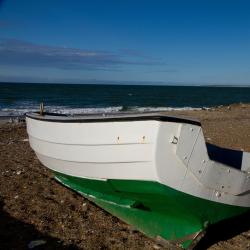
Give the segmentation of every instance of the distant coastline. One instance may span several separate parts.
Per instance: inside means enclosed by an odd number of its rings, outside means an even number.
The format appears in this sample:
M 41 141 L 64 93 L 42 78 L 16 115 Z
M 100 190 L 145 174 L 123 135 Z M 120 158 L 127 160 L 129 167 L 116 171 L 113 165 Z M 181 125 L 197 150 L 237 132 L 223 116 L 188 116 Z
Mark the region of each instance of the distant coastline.
M 108 85 L 129 86 L 165 86 L 184 87 L 219 87 L 248 88 L 250 87 L 250 83 L 248 84 L 217 84 L 203 83 L 205 84 L 199 83 L 184 83 L 178 82 L 174 83 L 164 82 L 142 81 L 112 81 L 106 80 L 102 81 L 94 80 L 86 80 L 77 82 L 73 81 L 63 82 L 58 81 L 54 82 L 46 82 L 48 81 L 42 82 L 20 81 L 0 81 L 0 84 L 38 84 L 43 85 L 41 84 L 68 85 Z

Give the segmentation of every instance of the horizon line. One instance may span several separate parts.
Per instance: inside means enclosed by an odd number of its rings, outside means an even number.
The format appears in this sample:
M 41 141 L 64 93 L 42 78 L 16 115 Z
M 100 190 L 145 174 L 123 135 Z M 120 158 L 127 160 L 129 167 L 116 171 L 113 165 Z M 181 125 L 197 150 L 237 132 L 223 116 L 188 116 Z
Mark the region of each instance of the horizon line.
M 20 81 L 1 81 L 0 79 L 0 84 L 38 84 L 42 85 L 42 84 L 63 85 L 108 85 L 127 86 L 166 86 L 195 87 L 250 87 L 250 83 L 244 84 L 239 84 L 233 83 L 235 84 L 219 83 L 193 83 L 173 82 L 171 83 L 158 81 L 154 82 L 155 81 L 125 81 L 103 80 L 95 80 L 91 79 L 93 80 L 84 80 L 81 82 L 73 82 L 73 83 L 60 81 L 56 82 L 42 82 Z

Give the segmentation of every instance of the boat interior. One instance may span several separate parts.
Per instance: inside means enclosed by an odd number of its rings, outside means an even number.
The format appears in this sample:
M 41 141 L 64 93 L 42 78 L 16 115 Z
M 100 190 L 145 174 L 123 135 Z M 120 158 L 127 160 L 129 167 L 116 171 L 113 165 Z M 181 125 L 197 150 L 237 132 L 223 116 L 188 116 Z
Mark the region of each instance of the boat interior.
M 217 162 L 224 164 L 237 169 L 240 170 L 241 170 L 243 157 L 243 151 L 230 149 L 224 148 L 208 143 L 206 143 L 207 149 L 208 154 L 210 159 Z

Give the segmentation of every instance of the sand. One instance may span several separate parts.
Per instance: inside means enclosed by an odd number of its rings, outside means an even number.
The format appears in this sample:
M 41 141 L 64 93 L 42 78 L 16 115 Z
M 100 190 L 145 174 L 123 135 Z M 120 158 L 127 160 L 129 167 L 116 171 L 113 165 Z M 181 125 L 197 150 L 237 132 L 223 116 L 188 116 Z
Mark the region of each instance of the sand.
M 62 186 L 54 180 L 51 172 L 41 165 L 28 143 L 26 129 L 24 124 L 0 124 L 0 235 L 1 249 L 27 249 L 37 240 L 43 240 L 35 243 L 42 244 L 34 249 L 154 249 L 162 249 L 155 242 L 121 221 L 72 191 Z M 226 107 L 215 108 L 210 110 L 192 111 L 168 112 L 168 113 L 195 117 L 201 121 L 205 134 L 206 140 L 210 143 L 234 149 L 242 149 L 250 152 L 250 105 L 237 104 Z M 250 249 L 250 213 L 242 217 L 222 223 L 211 228 L 203 239 L 198 245 L 196 249 Z

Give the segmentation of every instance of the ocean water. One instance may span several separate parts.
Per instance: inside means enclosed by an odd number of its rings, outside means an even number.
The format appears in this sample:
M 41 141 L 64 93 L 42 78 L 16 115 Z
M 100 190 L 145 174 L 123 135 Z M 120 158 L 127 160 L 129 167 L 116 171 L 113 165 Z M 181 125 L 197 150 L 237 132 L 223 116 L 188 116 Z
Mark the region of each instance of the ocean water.
M 88 84 L 81 85 L 77 84 L 32 84 L 10 83 L 0 83 L 0 114 L 6 114 L 11 115 L 22 114 L 29 111 L 34 111 L 39 109 L 39 104 L 43 101 L 46 111 L 70 114 L 79 113 L 105 113 L 110 112 L 133 111 L 143 112 L 144 111 L 153 111 L 181 109 L 196 109 L 207 108 L 222 105 L 228 105 L 234 103 L 250 103 L 250 88 L 232 87 L 201 87 L 179 86 L 169 86 L 113 85 L 100 85 Z

